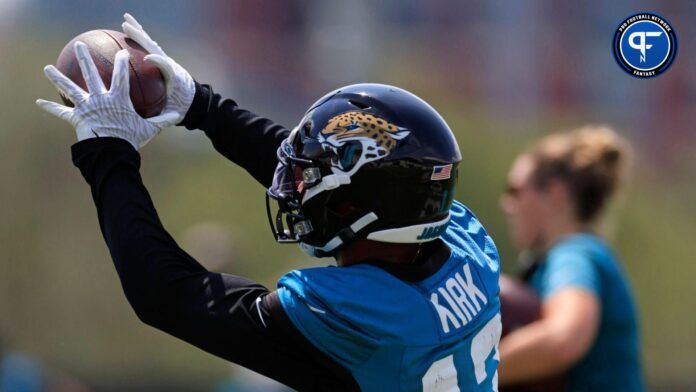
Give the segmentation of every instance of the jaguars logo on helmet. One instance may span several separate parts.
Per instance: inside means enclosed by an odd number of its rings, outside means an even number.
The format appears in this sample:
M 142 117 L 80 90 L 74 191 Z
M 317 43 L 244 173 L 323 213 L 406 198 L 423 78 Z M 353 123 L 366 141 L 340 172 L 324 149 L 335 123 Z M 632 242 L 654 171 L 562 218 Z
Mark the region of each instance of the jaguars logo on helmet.
M 358 84 L 344 87 L 328 94 L 312 105 L 298 125 L 278 150 L 278 163 L 272 184 L 267 193 L 267 206 L 270 225 L 278 242 L 300 242 L 302 249 L 313 256 L 332 256 L 345 245 L 363 238 L 381 242 L 414 243 L 434 240 L 447 224 L 456 182 L 456 170 L 461 157 L 456 141 L 449 127 L 438 113 L 424 101 L 405 90 L 381 84 Z M 452 164 L 451 176 L 437 178 L 432 176 L 434 168 Z M 275 216 L 271 211 L 270 199 L 277 201 L 278 210 Z
M 334 167 L 339 170 L 354 173 L 365 163 L 379 159 L 385 156 L 396 147 L 397 142 L 409 135 L 409 131 L 388 122 L 374 115 L 357 111 L 351 111 L 333 117 L 319 135 L 319 141 L 331 147 L 337 155 L 340 148 L 351 142 L 360 142 L 362 153 L 355 162 L 355 156 L 356 148 L 345 149 L 345 153 L 340 155 L 340 159 Z

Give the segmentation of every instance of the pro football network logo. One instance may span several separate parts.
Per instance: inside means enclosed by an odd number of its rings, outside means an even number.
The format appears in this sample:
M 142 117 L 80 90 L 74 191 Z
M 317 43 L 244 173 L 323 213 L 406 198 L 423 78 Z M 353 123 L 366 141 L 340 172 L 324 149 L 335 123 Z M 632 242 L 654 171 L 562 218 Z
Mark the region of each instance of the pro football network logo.
M 616 61 L 625 71 L 633 76 L 641 78 L 649 78 L 657 76 L 666 71 L 674 61 L 677 51 L 677 38 L 673 27 L 669 22 L 657 14 L 644 12 L 629 16 L 621 22 L 614 35 L 613 44 L 613 50 Z

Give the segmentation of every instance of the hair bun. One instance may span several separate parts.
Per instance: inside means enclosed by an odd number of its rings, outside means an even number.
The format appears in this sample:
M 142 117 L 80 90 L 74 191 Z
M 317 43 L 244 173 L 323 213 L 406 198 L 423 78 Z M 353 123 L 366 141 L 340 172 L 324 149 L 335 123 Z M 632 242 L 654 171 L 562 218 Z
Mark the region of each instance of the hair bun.
M 601 166 L 603 172 L 616 172 L 615 175 L 619 176 L 619 172 L 628 149 L 627 144 L 615 131 L 608 127 L 604 126 L 589 126 L 570 133 L 569 137 L 575 140 L 575 148 L 570 153 L 577 156 L 584 156 L 583 164 L 589 166 Z
M 613 147 L 614 148 L 608 148 L 603 152 L 602 157 L 602 161 L 606 164 L 612 165 L 616 165 L 620 162 L 622 155 L 621 151 L 617 148 Z
M 570 132 L 558 133 L 547 136 L 531 149 L 530 153 L 536 162 L 535 175 L 536 182 L 542 185 L 552 178 L 557 178 L 566 182 L 570 188 L 575 198 L 581 220 L 588 221 L 595 217 L 601 210 L 605 203 L 613 194 L 623 180 L 625 162 L 629 153 L 629 143 L 608 126 L 588 126 Z

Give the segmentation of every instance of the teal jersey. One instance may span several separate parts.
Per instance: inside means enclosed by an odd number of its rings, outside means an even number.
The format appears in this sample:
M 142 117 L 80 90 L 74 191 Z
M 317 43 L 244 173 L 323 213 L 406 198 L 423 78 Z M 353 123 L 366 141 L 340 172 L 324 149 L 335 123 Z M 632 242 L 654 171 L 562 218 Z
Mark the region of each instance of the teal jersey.
M 569 371 L 567 391 L 640 391 L 644 390 L 641 368 L 641 356 L 637 310 L 625 274 L 611 249 L 597 236 L 590 234 L 576 234 L 565 238 L 550 249 L 546 258 L 531 276 L 530 283 L 543 300 L 565 288 L 574 287 L 581 288 L 597 296 L 601 304 L 601 320 L 596 340 L 587 354 Z
M 498 295 L 499 257 L 494 243 L 476 217 L 461 203 L 455 202 L 452 207 L 450 224 L 440 237 L 451 249 L 450 258 L 433 274 L 420 282 L 406 282 L 373 265 L 362 264 L 346 267 L 324 267 L 292 271 L 279 280 L 278 293 L 282 306 L 292 322 L 311 343 L 349 370 L 363 391 L 497 391 L 498 342 L 501 332 Z

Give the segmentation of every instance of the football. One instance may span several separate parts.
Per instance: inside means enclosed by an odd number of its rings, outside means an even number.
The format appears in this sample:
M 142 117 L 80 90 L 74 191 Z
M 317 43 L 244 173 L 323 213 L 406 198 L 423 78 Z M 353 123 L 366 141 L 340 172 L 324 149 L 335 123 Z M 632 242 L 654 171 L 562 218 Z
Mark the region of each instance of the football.
M 500 288 L 502 335 L 504 337 L 511 332 L 537 320 L 541 317 L 541 300 L 531 287 L 518 279 L 505 275 L 501 275 L 499 280 Z M 564 376 L 558 376 L 535 382 L 500 388 L 500 392 L 557 392 L 564 390 Z
M 499 281 L 500 285 L 501 315 L 503 330 L 502 337 L 517 329 L 539 319 L 541 314 L 541 303 L 539 298 L 533 290 L 527 285 L 517 279 L 502 274 Z
M 87 45 L 93 60 L 106 87 L 110 87 L 115 56 L 120 49 L 127 49 L 130 55 L 129 68 L 130 96 L 135 110 L 144 118 L 152 117 L 160 114 L 166 103 L 166 88 L 164 79 L 158 68 L 144 61 L 144 57 L 148 54 L 141 46 L 120 32 L 101 29 L 83 33 L 72 39 L 61 51 L 56 63 L 57 69 L 84 89 L 87 90 L 74 50 L 74 43 L 79 40 Z M 62 99 L 66 105 L 73 106 L 72 102 L 61 94 Z

